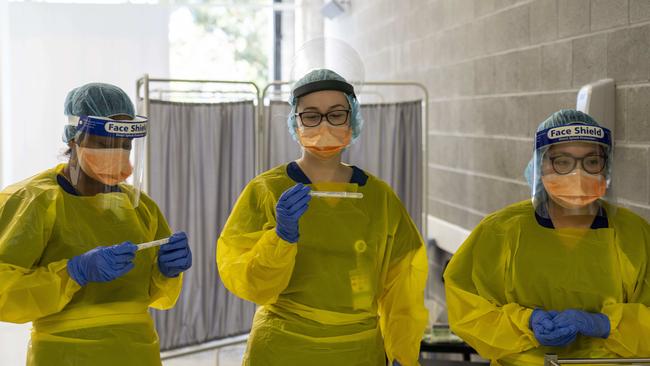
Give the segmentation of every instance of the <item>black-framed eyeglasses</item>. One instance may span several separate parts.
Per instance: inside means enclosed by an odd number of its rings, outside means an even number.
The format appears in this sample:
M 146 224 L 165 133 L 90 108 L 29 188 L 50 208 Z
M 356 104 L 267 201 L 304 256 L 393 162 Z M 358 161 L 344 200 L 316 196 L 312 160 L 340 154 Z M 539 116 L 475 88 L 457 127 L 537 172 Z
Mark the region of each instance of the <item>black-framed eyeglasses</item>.
M 562 175 L 568 174 L 576 168 L 578 161 L 580 161 L 583 170 L 590 174 L 597 174 L 602 172 L 606 165 L 607 159 L 604 155 L 594 154 L 578 158 L 571 155 L 560 155 L 552 157 L 549 157 L 553 168 L 556 173 Z
M 327 122 L 333 126 L 340 126 L 345 124 L 348 120 L 350 110 L 334 110 L 328 112 L 324 114 L 317 112 L 310 111 L 298 113 L 295 113 L 296 116 L 300 118 L 302 125 L 306 127 L 315 127 L 321 124 L 324 116 Z

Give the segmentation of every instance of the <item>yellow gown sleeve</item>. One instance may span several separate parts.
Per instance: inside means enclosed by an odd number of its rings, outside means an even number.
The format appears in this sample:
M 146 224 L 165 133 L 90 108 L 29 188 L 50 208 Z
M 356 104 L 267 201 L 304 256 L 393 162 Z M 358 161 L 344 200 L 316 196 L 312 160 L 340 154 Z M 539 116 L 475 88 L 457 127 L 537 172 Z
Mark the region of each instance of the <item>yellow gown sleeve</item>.
M 601 312 L 609 317 L 611 329 L 610 334 L 605 341 L 605 347 L 611 351 L 623 357 L 647 357 L 650 353 L 650 268 L 648 268 L 648 256 L 650 252 L 650 225 L 645 221 L 641 223 L 637 220 L 629 220 L 618 234 L 621 242 L 625 242 L 635 251 L 622 257 L 621 266 L 623 273 L 634 273 L 638 267 L 639 274 L 632 294 L 627 303 L 613 303 L 604 305 Z M 638 258 L 642 259 L 637 262 Z
M 220 276 L 226 288 L 241 298 L 261 305 L 274 303 L 280 294 L 287 286 L 292 276 L 297 250 L 297 244 L 291 244 L 278 237 L 275 230 L 276 223 L 275 216 L 275 199 L 261 181 L 253 180 L 244 190 L 235 205 L 217 243 L 217 262 Z
M 388 248 L 390 252 L 387 274 L 383 286 L 383 292 L 378 302 L 378 308 L 381 328 L 387 357 L 392 362 L 395 358 L 404 366 L 418 365 L 419 351 L 420 345 L 428 319 L 428 312 L 424 305 L 424 293 L 426 285 L 428 266 L 426 251 L 423 241 L 405 208 L 400 203 L 395 209 L 398 213 L 397 223 L 392 232 Z
M 170 309 L 176 304 L 181 292 L 183 280 L 183 273 L 176 277 L 172 278 L 166 277 L 159 271 L 157 255 L 159 248 L 155 248 L 156 252 L 152 265 L 152 277 L 150 283 L 150 302 L 149 306 L 156 309 L 163 310 Z M 151 199 L 145 201 L 151 206 L 151 210 L 157 217 L 157 229 L 154 240 L 157 240 L 169 237 L 172 233 L 164 216 L 158 207 Z
M 502 358 L 508 355 L 522 352 L 540 346 L 529 327 L 529 319 L 533 310 L 514 303 L 507 303 L 504 279 L 507 275 L 507 266 L 510 255 L 510 251 L 502 235 L 481 223 L 473 232 L 453 256 L 444 273 L 448 318 L 451 330 L 479 352 L 482 357 L 493 360 Z
M 69 303 L 73 296 L 81 287 L 67 274 L 67 259 L 53 262 L 45 266 L 39 266 L 39 260 L 48 242 L 56 214 L 56 201 L 45 196 L 30 198 L 24 198 L 17 194 L 0 192 L 0 321 L 19 323 L 29 322 L 60 311 Z
M 609 317 L 611 328 L 610 334 L 608 338 L 605 342 L 605 347 L 611 351 L 623 357 L 644 357 L 650 355 L 650 309 L 642 303 L 618 303 L 604 306 L 602 312 Z M 643 286 L 646 287 L 645 292 L 650 292 L 647 283 Z
M 180 295 L 183 281 L 183 272 L 178 276 L 173 278 L 169 278 L 165 276 L 158 270 L 157 259 L 154 262 L 154 267 L 152 274 L 150 293 L 151 296 L 150 301 L 150 307 L 161 310 L 165 310 L 174 307 Z

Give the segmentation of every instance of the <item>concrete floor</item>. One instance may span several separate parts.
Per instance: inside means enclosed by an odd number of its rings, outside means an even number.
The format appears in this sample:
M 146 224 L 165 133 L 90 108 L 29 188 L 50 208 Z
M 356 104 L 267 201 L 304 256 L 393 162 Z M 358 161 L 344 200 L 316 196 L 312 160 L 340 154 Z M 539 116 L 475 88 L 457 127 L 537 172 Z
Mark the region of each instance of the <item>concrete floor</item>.
M 241 366 L 243 356 L 246 349 L 246 345 L 245 340 L 232 344 L 224 345 L 214 349 L 193 354 L 170 358 L 168 358 L 169 355 L 165 353 L 162 354 L 163 360 L 163 366 Z M 227 342 L 229 340 L 221 340 Z

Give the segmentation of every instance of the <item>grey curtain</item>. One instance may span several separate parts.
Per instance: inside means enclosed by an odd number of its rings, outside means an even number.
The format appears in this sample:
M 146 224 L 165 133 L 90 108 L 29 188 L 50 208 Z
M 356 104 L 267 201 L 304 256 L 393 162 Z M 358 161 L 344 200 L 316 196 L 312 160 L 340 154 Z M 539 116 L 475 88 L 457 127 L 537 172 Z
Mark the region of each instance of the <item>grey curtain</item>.
M 372 104 L 362 105 L 362 114 L 365 122 L 361 138 L 344 153 L 343 160 L 359 167 L 377 176 L 388 183 L 400 198 L 418 227 L 422 233 L 422 220 L 423 198 L 421 193 L 422 179 L 422 101 L 417 101 L 385 104 Z
M 362 114 L 365 122 L 361 138 L 344 153 L 343 161 L 355 165 L 387 182 L 394 190 L 400 198 L 418 227 L 422 231 L 423 198 L 421 194 L 422 184 L 422 101 L 417 101 L 406 102 L 362 105 Z M 261 164 L 265 169 L 294 160 L 301 156 L 300 147 L 289 135 L 286 122 L 290 106 L 285 102 L 271 102 L 267 109 L 264 124 L 265 138 L 264 143 L 265 159 Z
M 284 163 L 295 160 L 301 156 L 301 148 L 291 137 L 288 131 L 287 124 L 287 120 L 290 109 L 287 102 L 271 101 L 265 112 L 265 119 L 262 121 L 264 134 L 263 140 L 262 169 L 267 170 Z
M 254 117 L 256 111 L 253 102 L 220 103 L 214 104 L 194 104 L 158 101 L 150 101 L 150 127 L 149 194 L 158 203 L 173 231 L 182 230 L 187 232 L 193 255 L 193 267 L 185 274 L 183 290 L 176 306 L 168 311 L 153 311 L 153 317 L 160 336 L 161 350 L 167 350 L 192 345 L 250 331 L 255 305 L 239 299 L 225 289 L 219 278 L 215 260 L 217 239 L 237 198 L 244 187 L 255 175 Z

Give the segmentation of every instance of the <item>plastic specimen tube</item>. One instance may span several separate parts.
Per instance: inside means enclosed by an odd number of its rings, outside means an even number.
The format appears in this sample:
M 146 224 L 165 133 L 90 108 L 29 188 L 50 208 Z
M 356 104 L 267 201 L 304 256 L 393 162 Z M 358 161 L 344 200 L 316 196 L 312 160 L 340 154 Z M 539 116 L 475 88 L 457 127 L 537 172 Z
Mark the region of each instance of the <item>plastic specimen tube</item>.
M 165 244 L 169 243 L 170 238 L 164 238 L 166 239 L 162 239 L 154 241 L 143 243 L 137 245 L 138 249 L 136 250 L 138 251 L 153 247 L 159 246 Z
M 363 198 L 363 194 L 359 192 L 347 192 L 327 191 L 311 191 L 309 195 L 317 197 L 340 198 L 348 198 L 359 199 Z

